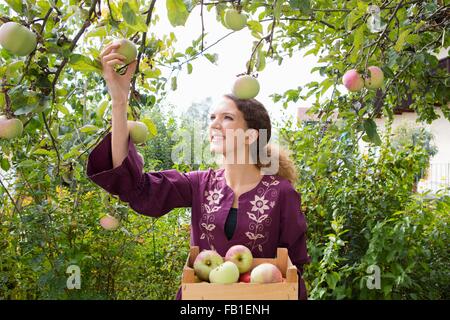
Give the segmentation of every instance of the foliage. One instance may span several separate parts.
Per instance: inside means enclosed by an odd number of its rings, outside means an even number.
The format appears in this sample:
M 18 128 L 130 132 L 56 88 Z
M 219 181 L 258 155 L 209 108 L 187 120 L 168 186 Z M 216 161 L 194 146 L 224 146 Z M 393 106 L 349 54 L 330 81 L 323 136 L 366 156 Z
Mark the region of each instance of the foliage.
M 309 252 L 313 261 L 306 269 L 305 273 L 312 299 L 448 299 L 449 255 L 446 246 L 450 232 L 448 211 L 450 202 L 449 194 L 431 198 L 414 194 L 412 190 L 416 176 L 428 162 L 430 155 L 424 142 L 406 146 L 400 150 L 395 149 L 387 137 L 379 147 L 370 146 L 367 154 L 360 154 L 357 136 L 351 131 L 351 120 L 336 123 L 303 123 L 298 130 L 282 130 L 283 138 L 294 152 L 300 175 L 298 187 L 308 222 Z M 367 267 L 377 265 L 381 272 L 381 289 L 367 289 L 368 275 Z

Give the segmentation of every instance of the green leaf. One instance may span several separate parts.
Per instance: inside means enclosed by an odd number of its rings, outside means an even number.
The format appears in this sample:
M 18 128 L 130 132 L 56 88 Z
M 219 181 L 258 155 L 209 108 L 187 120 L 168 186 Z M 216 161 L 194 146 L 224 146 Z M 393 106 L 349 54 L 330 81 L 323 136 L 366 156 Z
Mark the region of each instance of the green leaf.
M 373 119 L 365 119 L 364 123 L 363 124 L 365 131 L 368 137 L 369 141 L 375 143 L 376 145 L 380 145 L 381 144 L 381 140 L 378 134 L 377 130 L 377 126 Z
M 56 107 L 56 109 L 62 113 L 67 116 L 68 115 L 70 115 L 70 111 L 63 105 L 61 104 L 57 104 Z
M 74 70 L 83 71 L 92 71 L 101 73 L 101 67 L 98 62 L 94 61 L 83 55 L 79 54 L 71 54 L 69 59 L 69 63 Z
M 252 31 L 259 33 L 263 33 L 263 28 L 260 22 L 253 20 L 247 22 L 248 28 Z
M 79 129 L 81 131 L 79 132 L 86 133 L 92 133 L 98 131 L 98 127 L 94 125 L 89 125 L 89 124 L 84 126 Z
M 106 109 L 110 103 L 109 100 L 105 99 L 101 101 L 96 111 L 96 114 L 99 119 L 102 119 Z
M 204 53 L 204 56 L 212 63 L 217 65 L 218 55 L 217 53 L 214 54 Z
M 22 14 L 23 8 L 22 0 L 5 0 L 6 3 L 15 11 L 20 14 Z
M 257 71 L 263 71 L 266 65 L 266 54 L 264 50 L 263 51 L 261 46 L 260 46 L 257 52 L 257 56 L 256 65 L 255 64 Z
M 276 22 L 278 22 L 280 18 L 281 14 L 282 4 L 283 4 L 283 0 L 273 0 L 276 1 L 274 11 L 274 17 Z
M 133 26 L 137 24 L 137 18 L 135 13 L 131 7 L 128 2 L 124 2 L 122 6 L 122 15 L 127 24 Z
M 145 118 L 139 121 L 143 122 L 146 125 L 149 131 L 152 136 L 156 136 L 157 134 L 157 129 L 155 125 L 152 120 L 148 118 Z
M 188 62 L 187 67 L 188 74 L 191 74 L 193 69 L 193 67 L 191 63 L 189 63 Z
M 291 7 L 295 9 L 300 9 L 303 13 L 307 13 L 306 14 L 310 12 L 311 6 L 310 0 L 289 0 L 289 3 Z
M 171 89 L 174 91 L 178 90 L 177 89 L 177 79 L 176 77 L 172 77 L 171 80 Z
M 45 149 L 40 148 L 38 149 L 34 151 L 33 150 L 33 155 L 46 155 L 50 156 L 50 155 L 54 154 L 54 150 L 53 152 Z
M 36 165 L 36 162 L 33 160 L 28 159 L 23 161 L 18 164 L 18 167 L 31 167 Z
M 180 26 L 184 26 L 187 19 L 189 15 L 189 13 L 184 2 L 181 0 L 166 0 L 166 5 L 168 16 L 169 21 L 173 27 Z
M 4 171 L 8 171 L 10 168 L 10 164 L 7 158 L 2 158 L 0 162 L 0 166 Z
M 399 36 L 395 45 L 394 48 L 397 52 L 400 52 L 403 48 L 404 45 L 406 41 L 407 36 L 408 36 L 411 31 L 411 30 L 407 29 L 409 30 L 404 30 Z

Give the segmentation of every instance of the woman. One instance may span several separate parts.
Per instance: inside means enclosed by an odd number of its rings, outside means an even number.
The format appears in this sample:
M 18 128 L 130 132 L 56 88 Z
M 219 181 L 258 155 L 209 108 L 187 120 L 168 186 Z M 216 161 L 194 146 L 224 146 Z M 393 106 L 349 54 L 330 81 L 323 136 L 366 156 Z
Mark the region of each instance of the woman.
M 270 138 L 271 130 L 270 118 L 264 106 L 255 99 L 241 100 L 231 95 L 224 95 L 221 103 L 216 106 L 211 115 L 211 122 L 209 127 L 211 151 L 223 156 L 225 160 L 220 169 L 216 170 L 211 169 L 181 173 L 174 169 L 143 173 L 143 162 L 129 136 L 127 126 L 127 110 L 130 82 L 136 67 L 136 61 L 132 62 L 124 75 L 117 74 L 112 67 L 116 64 L 122 64 L 125 58 L 114 51 L 119 45 L 109 45 L 101 53 L 103 73 L 112 101 L 112 131 L 95 148 L 88 157 L 87 174 L 94 182 L 110 193 L 116 195 L 138 213 L 154 217 L 161 216 L 178 207 L 192 207 L 190 244 L 205 249 L 213 249 L 223 256 L 230 247 L 237 244 L 245 245 L 251 250 L 254 257 L 275 257 L 277 247 L 286 247 L 293 264 L 297 265 L 299 276 L 299 299 L 307 299 L 306 289 L 302 276 L 304 264 L 309 262 L 306 246 L 306 221 L 300 207 L 300 195 L 292 185 L 296 177 L 295 168 L 285 153 L 280 153 L 276 163 L 279 167 L 275 173 L 263 175 L 265 169 L 259 156 L 260 139 L 264 140 L 262 146 L 270 154 L 272 150 L 268 144 L 264 145 Z M 244 136 L 238 137 L 235 132 L 245 132 Z M 270 163 L 264 163 L 273 168 L 273 157 Z M 242 153 L 245 158 L 235 158 Z M 177 299 L 182 297 L 179 289 Z

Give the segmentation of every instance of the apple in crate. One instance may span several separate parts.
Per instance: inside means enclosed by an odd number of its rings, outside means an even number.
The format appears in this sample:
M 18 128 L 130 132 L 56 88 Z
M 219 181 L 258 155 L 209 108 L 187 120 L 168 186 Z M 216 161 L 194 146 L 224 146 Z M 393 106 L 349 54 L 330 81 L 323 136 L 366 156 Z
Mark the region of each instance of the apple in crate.
M 199 253 L 195 260 L 193 265 L 195 274 L 199 279 L 204 281 L 208 281 L 210 272 L 224 262 L 222 256 L 214 250 L 204 250 Z
M 238 268 L 241 274 L 246 272 L 250 270 L 252 265 L 253 259 L 252 253 L 251 253 L 250 249 L 243 245 L 235 245 L 231 247 L 230 247 L 225 256 L 225 261 L 230 261 L 234 263 Z
M 231 261 L 227 261 L 222 264 L 216 268 L 211 271 L 209 275 L 209 279 L 211 283 L 228 284 L 234 283 L 238 282 L 239 278 L 239 270 L 237 266 L 232 262 Z
M 251 272 L 247 272 L 242 274 L 241 274 L 239 278 L 239 282 L 250 283 L 251 279 Z
M 262 263 L 254 268 L 251 272 L 250 279 L 251 277 L 251 283 L 271 283 L 282 282 L 282 274 L 280 270 L 274 265 L 270 263 Z

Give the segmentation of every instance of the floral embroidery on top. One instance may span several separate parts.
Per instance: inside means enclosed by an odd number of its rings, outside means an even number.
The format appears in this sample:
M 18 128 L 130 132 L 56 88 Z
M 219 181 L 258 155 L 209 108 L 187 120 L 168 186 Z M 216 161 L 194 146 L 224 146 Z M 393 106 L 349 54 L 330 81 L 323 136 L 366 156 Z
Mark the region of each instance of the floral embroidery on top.
M 250 241 L 246 245 L 253 251 L 256 247 L 261 252 L 263 252 L 263 246 L 268 240 L 269 232 L 264 232 L 265 226 L 271 226 L 272 218 L 264 212 L 275 206 L 275 201 L 270 201 L 266 199 L 266 196 L 272 199 L 277 198 L 278 192 L 276 189 L 271 187 L 279 184 L 279 181 L 270 175 L 271 183 L 264 181 L 261 183 L 267 188 L 260 187 L 255 195 L 254 200 L 249 202 L 253 205 L 251 209 L 252 212 L 246 212 L 250 220 L 249 229 L 245 234 Z
M 216 229 L 215 218 L 215 212 L 219 211 L 222 206 L 219 205 L 220 201 L 224 196 L 221 191 L 214 187 L 214 190 L 208 190 L 203 193 L 206 199 L 202 206 L 202 218 L 199 223 L 201 231 L 203 231 L 199 239 L 206 239 L 211 249 L 215 250 L 213 243 L 214 237 L 212 232 Z M 212 182 L 220 179 L 213 177 Z
M 210 206 L 214 204 L 219 204 L 220 199 L 224 196 L 223 195 L 221 192 L 221 190 L 217 190 L 215 187 L 213 191 L 208 191 L 209 195 L 207 198 L 208 201 Z M 206 195 L 206 192 L 205 193 Z

